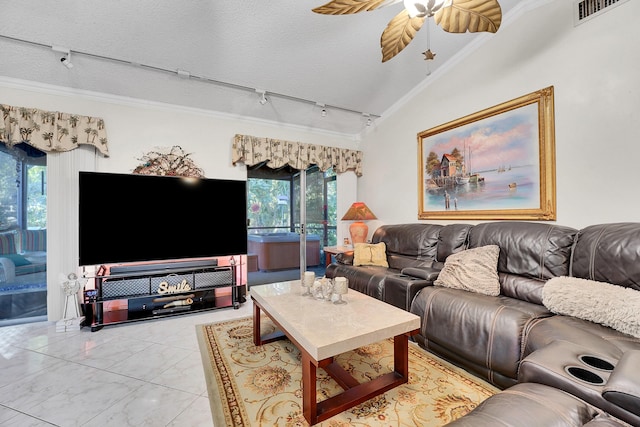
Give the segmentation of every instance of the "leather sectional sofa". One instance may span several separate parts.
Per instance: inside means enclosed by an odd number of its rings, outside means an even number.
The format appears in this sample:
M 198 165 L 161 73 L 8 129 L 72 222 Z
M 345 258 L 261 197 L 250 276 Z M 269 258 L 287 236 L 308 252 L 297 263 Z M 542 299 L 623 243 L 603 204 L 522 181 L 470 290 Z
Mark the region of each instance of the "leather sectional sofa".
M 346 276 L 352 288 L 421 316 L 421 331 L 413 338 L 420 346 L 502 389 L 473 411 L 451 424 L 466 426 L 518 426 L 587 425 L 591 426 L 640 425 L 640 305 L 635 305 L 640 297 L 640 223 L 600 224 L 578 229 L 548 223 L 497 221 L 475 225 L 461 224 L 444 225 L 423 223 L 380 226 L 373 235 L 371 244 L 384 243 L 388 267 L 369 265 L 354 266 L 348 253 L 340 256 L 326 270 L 327 277 Z M 499 246 L 499 255 L 495 264 L 500 293 L 495 295 L 438 285 L 448 258 L 453 259 L 477 249 Z M 619 328 L 620 322 L 630 324 L 635 333 Z M 475 278 L 466 278 L 471 289 Z M 560 305 L 548 308 L 555 300 Z

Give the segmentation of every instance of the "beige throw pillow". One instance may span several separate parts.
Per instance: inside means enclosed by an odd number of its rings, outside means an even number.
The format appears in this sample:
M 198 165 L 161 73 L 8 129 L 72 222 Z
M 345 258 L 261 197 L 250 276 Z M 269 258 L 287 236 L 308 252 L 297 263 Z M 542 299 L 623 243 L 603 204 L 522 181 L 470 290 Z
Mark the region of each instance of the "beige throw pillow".
M 434 282 L 435 285 L 464 290 L 494 296 L 500 295 L 500 285 L 497 270 L 497 266 L 500 248 L 496 245 L 488 245 L 481 247 L 470 249 L 453 254 L 447 257 L 443 268 L 438 277 Z
M 353 266 L 362 266 L 367 265 L 376 266 L 389 267 L 386 255 L 386 246 L 384 242 L 381 242 L 376 244 L 358 243 L 354 244 L 354 249 Z
M 608 283 L 589 280 L 580 278 L 563 276 L 549 279 L 543 288 L 543 304 L 551 311 L 557 314 L 566 315 L 601 324 L 627 334 L 640 338 L 640 291 Z

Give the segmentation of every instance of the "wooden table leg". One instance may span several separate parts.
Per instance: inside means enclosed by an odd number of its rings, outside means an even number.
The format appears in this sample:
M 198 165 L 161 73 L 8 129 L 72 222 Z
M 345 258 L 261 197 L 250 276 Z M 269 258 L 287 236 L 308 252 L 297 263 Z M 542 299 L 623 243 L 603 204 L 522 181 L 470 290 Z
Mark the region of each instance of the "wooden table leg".
M 394 370 L 404 378 L 408 380 L 409 376 L 408 347 L 408 340 L 409 336 L 406 334 L 401 335 L 394 336 Z
M 400 385 L 408 382 L 409 376 L 409 362 L 408 341 L 409 335 L 416 331 L 410 333 L 394 336 L 394 371 L 384 374 L 368 382 L 360 383 L 330 357 L 316 363 L 309 355 L 302 351 L 303 391 L 303 413 L 307 421 L 312 425 L 316 424 Z M 316 382 L 316 375 L 317 367 L 322 367 L 345 391 L 317 403 Z
M 261 307 L 254 300 L 253 317 L 253 341 L 255 346 L 259 346 L 267 343 L 287 338 L 283 331 L 277 330 L 262 337 L 261 328 Z
M 261 338 L 260 321 L 260 308 L 257 304 L 253 304 L 253 341 L 255 346 L 258 346 L 262 344 Z
M 307 352 L 301 350 L 302 362 L 303 404 L 303 414 L 308 422 L 312 425 L 318 423 L 316 382 L 317 368 L 312 359 Z

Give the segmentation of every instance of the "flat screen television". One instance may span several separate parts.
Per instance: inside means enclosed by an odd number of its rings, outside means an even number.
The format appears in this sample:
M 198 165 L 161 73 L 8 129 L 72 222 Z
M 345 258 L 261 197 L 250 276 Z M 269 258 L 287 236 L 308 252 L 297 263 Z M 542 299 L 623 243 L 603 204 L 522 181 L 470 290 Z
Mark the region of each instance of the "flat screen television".
M 145 175 L 96 172 L 79 172 L 79 266 L 152 261 L 163 261 L 247 254 L 247 236 L 246 181 L 214 179 L 200 179 Z

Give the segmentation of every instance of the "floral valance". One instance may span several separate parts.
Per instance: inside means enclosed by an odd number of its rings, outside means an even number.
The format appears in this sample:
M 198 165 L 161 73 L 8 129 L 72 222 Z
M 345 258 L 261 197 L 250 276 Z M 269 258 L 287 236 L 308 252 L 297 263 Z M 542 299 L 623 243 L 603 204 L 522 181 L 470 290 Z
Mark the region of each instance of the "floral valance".
M 362 175 L 362 152 L 354 150 L 273 139 L 243 135 L 235 135 L 232 147 L 232 163 L 243 162 L 247 167 L 266 161 L 268 167 L 275 169 L 288 165 L 296 169 L 303 170 L 312 165 L 317 165 L 323 172 L 332 167 L 336 173 L 342 173 L 352 169 L 358 177 Z
M 10 146 L 22 143 L 26 143 L 45 152 L 60 152 L 72 150 L 83 144 L 95 146 L 101 154 L 108 158 L 107 136 L 104 121 L 100 118 L 60 112 L 39 110 L 34 108 L 18 107 L 0 104 L 0 108 L 4 118 L 0 124 L 0 141 Z

